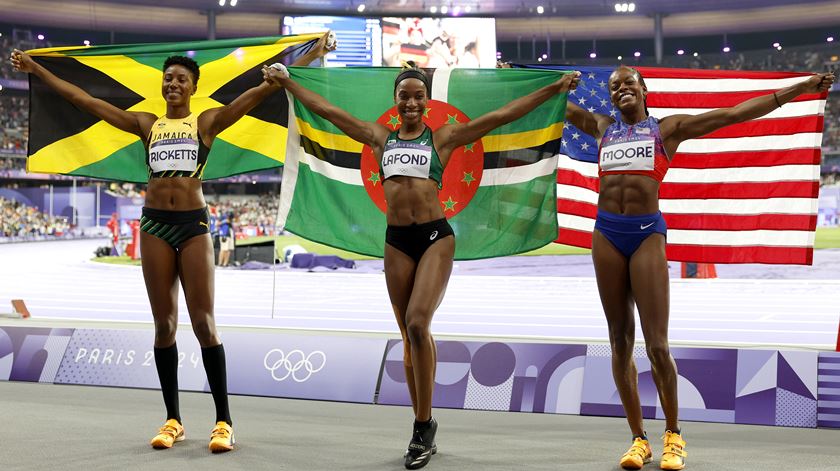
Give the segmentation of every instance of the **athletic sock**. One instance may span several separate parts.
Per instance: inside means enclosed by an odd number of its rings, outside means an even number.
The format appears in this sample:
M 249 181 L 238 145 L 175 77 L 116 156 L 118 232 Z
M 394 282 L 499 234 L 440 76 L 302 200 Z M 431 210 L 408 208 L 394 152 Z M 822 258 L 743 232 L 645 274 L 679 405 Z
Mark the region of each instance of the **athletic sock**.
M 178 355 L 177 344 L 173 343 L 170 347 L 160 348 L 154 347 L 154 356 L 166 410 L 167 420 L 174 419 L 181 423 L 178 394 L 178 379 L 177 375 L 178 365 Z
M 633 435 L 632 440 L 635 440 L 636 438 L 640 438 L 647 441 L 648 439 L 645 431 L 643 434 L 639 435 Z
M 226 367 L 224 347 L 221 344 L 213 347 L 202 348 L 202 357 L 209 384 L 215 405 L 216 411 L 216 421 L 223 421 L 232 426 L 229 410 L 227 388 Z

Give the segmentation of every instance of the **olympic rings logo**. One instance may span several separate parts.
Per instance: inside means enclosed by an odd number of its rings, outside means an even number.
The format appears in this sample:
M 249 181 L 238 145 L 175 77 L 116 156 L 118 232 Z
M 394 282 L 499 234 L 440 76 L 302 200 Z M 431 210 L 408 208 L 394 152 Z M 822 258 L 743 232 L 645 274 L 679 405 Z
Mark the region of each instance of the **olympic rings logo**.
M 287 355 L 283 350 L 277 349 L 272 349 L 266 355 L 264 359 L 264 365 L 267 370 L 271 372 L 272 377 L 276 382 L 281 382 L 290 377 L 296 382 L 301 383 L 306 381 L 314 374 L 323 369 L 326 363 L 326 356 L 324 352 L 320 351 L 313 351 L 307 355 L 301 350 L 298 349 L 290 351 Z

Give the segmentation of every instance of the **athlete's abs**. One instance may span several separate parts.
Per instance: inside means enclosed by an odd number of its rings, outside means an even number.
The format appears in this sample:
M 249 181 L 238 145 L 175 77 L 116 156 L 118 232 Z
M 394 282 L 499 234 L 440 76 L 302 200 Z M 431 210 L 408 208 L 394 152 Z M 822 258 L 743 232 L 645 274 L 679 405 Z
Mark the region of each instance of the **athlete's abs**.
M 387 179 L 383 184 L 383 188 L 388 209 L 386 217 L 388 225 L 403 226 L 415 223 L 419 224 L 443 218 L 444 214 L 438 196 L 438 184 L 434 180 L 409 177 L 396 176 Z
M 166 210 L 182 211 L 198 209 L 206 206 L 202 191 L 201 180 L 196 178 L 182 177 L 170 177 L 166 178 L 150 178 L 148 184 L 145 202 L 145 206 L 150 208 Z
M 659 190 L 659 183 L 652 178 L 640 175 L 619 174 L 617 175 L 605 175 L 600 178 L 600 184 L 598 202 L 598 208 L 611 213 L 626 215 L 644 215 L 659 212 L 658 196 Z

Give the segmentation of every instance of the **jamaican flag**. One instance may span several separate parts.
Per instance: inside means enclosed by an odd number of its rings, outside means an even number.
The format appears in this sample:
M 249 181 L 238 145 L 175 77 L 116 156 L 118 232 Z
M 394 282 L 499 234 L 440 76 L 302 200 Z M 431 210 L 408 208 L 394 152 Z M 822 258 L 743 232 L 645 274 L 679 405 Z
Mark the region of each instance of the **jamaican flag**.
M 310 45 L 321 33 L 291 36 L 171 43 L 48 48 L 28 51 L 34 60 L 61 78 L 78 86 L 92 95 L 128 111 L 148 112 L 162 117 L 166 109 L 162 94 L 162 65 L 169 55 L 182 55 L 193 58 L 201 67 L 197 90 L 191 101 L 191 112 L 198 114 L 207 109 L 228 104 L 243 92 L 262 81 L 261 67 L 280 60 L 297 49 Z M 30 130 L 27 167 L 30 172 L 55 173 L 144 183 L 147 179 L 145 147 L 137 136 L 121 131 L 66 101 L 36 77 L 30 74 Z M 288 108 L 286 94 L 276 92 L 235 124 L 217 136 L 213 144 L 204 175 L 205 180 L 280 166 L 284 162 Z
M 497 129 L 482 139 L 458 149 L 453 153 L 443 176 L 443 188 L 439 194 L 441 207 L 457 234 L 456 259 L 472 259 L 508 255 L 535 249 L 555 240 L 557 236 L 556 170 L 565 112 L 566 94 L 552 98 L 521 119 Z M 384 251 L 385 203 L 379 167 L 371 149 L 353 140 L 295 100 L 290 108 L 288 140 L 278 223 L 294 233 L 306 238 L 354 252 L 381 257 Z M 445 124 L 466 122 L 559 79 L 563 72 L 523 69 L 456 69 L 432 71 L 431 97 L 423 120 L 433 130 Z M 362 120 L 379 122 L 393 131 L 400 126 L 400 118 L 394 106 L 393 81 L 399 70 L 393 68 L 318 69 L 290 68 L 293 79 Z

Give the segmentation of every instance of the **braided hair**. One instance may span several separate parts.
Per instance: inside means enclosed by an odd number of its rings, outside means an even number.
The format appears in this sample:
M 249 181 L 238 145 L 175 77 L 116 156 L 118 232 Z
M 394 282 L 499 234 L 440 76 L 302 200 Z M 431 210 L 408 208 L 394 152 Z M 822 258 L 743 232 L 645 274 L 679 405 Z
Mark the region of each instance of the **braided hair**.
M 632 71 L 636 75 L 639 82 L 645 89 L 647 88 L 645 83 L 644 78 L 638 70 L 632 67 L 625 65 L 620 65 L 616 70 L 623 68 Z M 646 100 L 647 98 L 645 94 L 644 99 L 644 107 L 646 116 L 650 116 Z

